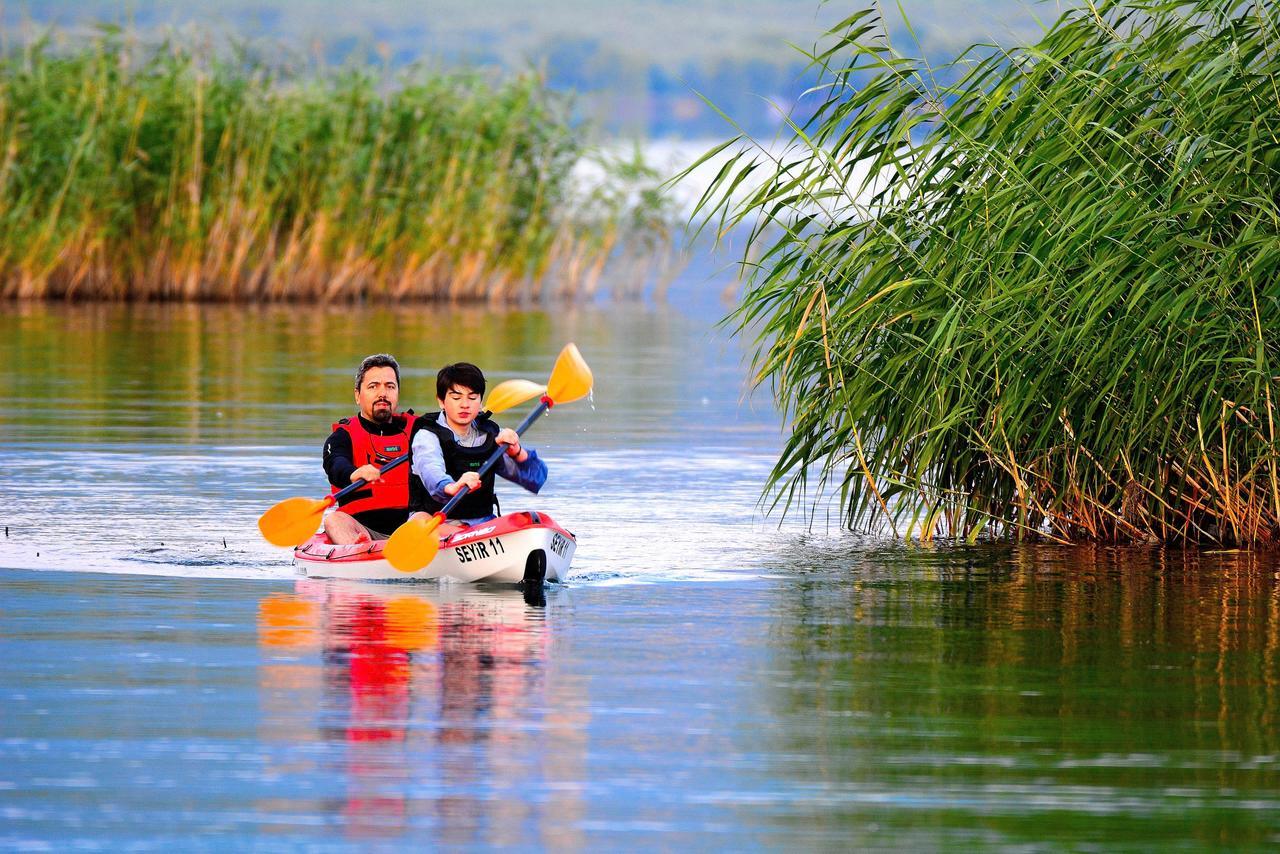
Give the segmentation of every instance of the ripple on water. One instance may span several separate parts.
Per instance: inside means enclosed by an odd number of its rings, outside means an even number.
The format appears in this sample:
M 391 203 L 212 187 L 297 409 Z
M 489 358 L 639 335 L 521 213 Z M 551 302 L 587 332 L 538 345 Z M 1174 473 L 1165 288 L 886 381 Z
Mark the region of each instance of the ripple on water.
M 293 452 L 264 455 L 252 449 L 228 449 L 206 454 L 168 449 L 68 449 L 50 454 L 51 466 L 78 474 L 73 482 L 15 482 L 8 537 L 0 541 L 0 565 L 17 568 L 244 578 L 293 578 L 289 553 L 262 542 L 256 527 L 257 516 L 275 502 L 292 495 L 323 494 L 314 455 Z M 781 531 L 758 511 L 756 485 L 768 471 L 772 458 L 759 452 L 728 459 L 718 453 L 687 451 L 677 461 L 665 448 L 551 454 L 552 478 L 540 496 L 527 495 L 512 487 L 499 489 L 509 508 L 528 507 L 549 513 L 580 538 L 570 583 L 611 584 L 743 579 L 766 571 L 770 558 L 795 535 L 795 524 Z

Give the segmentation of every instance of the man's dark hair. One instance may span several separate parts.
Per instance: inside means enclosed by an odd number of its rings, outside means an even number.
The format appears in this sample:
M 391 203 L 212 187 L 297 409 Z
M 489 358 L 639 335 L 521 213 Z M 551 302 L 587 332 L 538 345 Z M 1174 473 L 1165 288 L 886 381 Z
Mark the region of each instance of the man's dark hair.
M 364 377 L 368 370 L 377 367 L 389 367 L 394 369 L 397 386 L 400 381 L 399 365 L 393 356 L 384 353 L 367 356 L 361 363 L 355 375 L 355 388 L 358 389 L 362 386 Z
M 483 396 L 485 389 L 485 379 L 481 370 L 475 364 L 462 362 L 447 365 L 438 372 L 436 386 L 438 399 L 444 399 L 448 391 L 455 385 L 469 389 Z

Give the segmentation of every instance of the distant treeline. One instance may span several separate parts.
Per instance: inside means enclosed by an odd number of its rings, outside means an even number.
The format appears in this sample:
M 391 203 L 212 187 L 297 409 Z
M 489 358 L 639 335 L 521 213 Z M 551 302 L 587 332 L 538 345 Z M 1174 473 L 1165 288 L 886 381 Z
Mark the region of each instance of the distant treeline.
M 531 74 L 497 79 L 476 74 L 312 69 L 297 74 L 172 43 L 147 47 L 120 33 L 106 33 L 87 43 L 52 48 L 46 41 L 27 45 L 0 59 L 0 297 L 31 297 L 259 300 L 390 298 L 514 299 L 592 293 L 606 264 L 624 244 L 653 250 L 667 227 L 654 177 L 639 163 L 606 163 L 594 188 L 575 186 L 573 169 L 586 155 L 580 132 L 569 124 L 567 101 Z
M 707 0 L 619 0 L 603 5 L 597 0 L 548 0 L 535 4 L 514 0 L 490 0 L 486 2 L 391 0 L 369 3 L 334 0 L 222 0 L 215 4 L 194 4 L 168 0 L 44 0 L 38 3 L 0 6 L 0 22 L 11 40 L 33 37 L 42 27 L 79 28 L 106 22 L 153 36 L 172 26 L 197 28 L 202 38 L 231 38 L 248 44 L 266 61 L 309 57 L 331 67 L 345 64 L 399 68 L 418 63 L 445 68 L 498 67 L 510 72 L 532 69 L 544 74 L 551 89 L 576 91 L 580 116 L 613 132 L 654 136 L 708 137 L 725 134 L 726 121 L 695 93 L 702 94 L 753 136 L 770 136 L 783 125 L 779 112 L 789 110 L 818 78 L 790 45 L 810 46 L 816 35 L 848 14 L 849 4 L 804 0 L 743 0 L 731 4 Z M 892 16 L 886 23 L 896 42 L 940 61 L 971 42 L 1015 43 L 1039 33 L 1038 16 L 1049 24 L 1075 0 L 1028 3 L 1024 0 L 906 0 L 903 7 L 913 20 L 910 28 L 896 15 L 897 3 L 883 4 Z

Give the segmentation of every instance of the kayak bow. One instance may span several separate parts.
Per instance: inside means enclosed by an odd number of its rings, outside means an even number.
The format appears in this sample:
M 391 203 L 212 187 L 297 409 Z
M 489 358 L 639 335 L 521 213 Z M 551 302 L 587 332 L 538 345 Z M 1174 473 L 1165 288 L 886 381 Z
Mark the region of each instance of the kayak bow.
M 294 550 L 294 563 L 303 576 L 321 578 L 343 578 L 376 581 L 410 581 L 433 579 L 467 582 L 532 583 L 561 580 L 566 575 L 576 547 L 576 537 L 543 512 L 522 511 L 470 526 L 447 526 L 440 529 L 440 549 L 428 565 L 414 572 L 408 573 L 395 569 L 383 555 L 386 540 L 346 545 L 334 545 L 324 533 L 318 533 Z

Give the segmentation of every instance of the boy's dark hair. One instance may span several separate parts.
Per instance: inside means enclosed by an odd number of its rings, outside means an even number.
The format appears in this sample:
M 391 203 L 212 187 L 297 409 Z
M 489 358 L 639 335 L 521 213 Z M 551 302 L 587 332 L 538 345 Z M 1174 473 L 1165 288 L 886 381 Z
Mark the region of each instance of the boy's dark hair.
M 438 372 L 436 384 L 437 398 L 443 400 L 448 391 L 454 386 L 458 386 L 469 389 L 481 395 L 485 392 L 485 379 L 481 370 L 473 364 L 464 362 L 447 365 Z
M 361 363 L 355 375 L 355 388 L 358 389 L 362 386 L 364 377 L 368 370 L 377 367 L 389 367 L 394 370 L 397 384 L 399 386 L 400 378 L 399 365 L 393 356 L 384 353 L 367 356 Z

